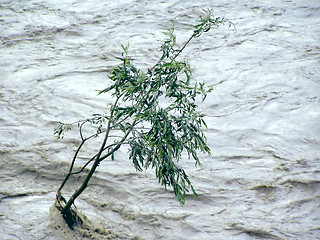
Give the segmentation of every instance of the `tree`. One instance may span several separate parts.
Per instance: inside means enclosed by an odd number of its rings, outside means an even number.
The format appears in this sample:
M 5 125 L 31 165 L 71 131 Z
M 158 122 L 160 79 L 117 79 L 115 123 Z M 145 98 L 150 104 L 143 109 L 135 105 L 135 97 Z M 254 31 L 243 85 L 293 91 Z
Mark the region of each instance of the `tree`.
M 155 175 L 163 187 L 172 186 L 174 193 L 181 205 L 185 203 L 186 193 L 191 191 L 196 196 L 198 196 L 183 168 L 177 165 L 184 151 L 188 153 L 189 157 L 194 158 L 196 167 L 201 165 L 197 152 L 211 154 L 201 127 L 207 127 L 202 114 L 197 111 L 196 98 L 201 97 L 203 102 L 212 88 L 206 88 L 203 83 L 191 83 L 192 70 L 186 61 L 178 61 L 177 58 L 191 40 L 200 36 L 205 32 L 209 31 L 211 27 L 215 27 L 230 21 L 223 18 L 213 16 L 212 10 L 205 10 L 203 16 L 197 21 L 192 35 L 181 48 L 176 48 L 176 39 L 173 26 L 165 34 L 166 38 L 161 46 L 161 56 L 158 62 L 145 73 L 134 66 L 128 54 L 128 46 L 122 45 L 123 52 L 120 58 L 121 64 L 111 70 L 109 77 L 112 84 L 98 93 L 112 93 L 114 100 L 109 106 L 108 112 L 104 114 L 95 114 L 90 118 L 69 124 L 59 123 L 55 128 L 54 132 L 57 138 L 63 138 L 64 134 L 74 125 L 78 125 L 81 142 L 76 151 L 72 160 L 69 171 L 58 190 L 56 196 L 56 206 L 62 213 L 64 218 L 71 228 L 76 223 L 81 221 L 72 209 L 74 202 L 85 189 L 98 166 L 102 161 L 109 158 L 114 159 L 114 153 L 124 145 L 129 145 L 129 158 L 133 163 L 134 167 L 139 171 L 150 168 L 155 169 Z M 86 143 L 93 138 L 105 134 L 100 147 L 94 155 L 84 165 L 78 172 L 73 170 L 79 153 Z M 91 167 L 82 184 L 67 201 L 60 193 L 71 175 L 81 174 L 91 163 Z M 91 127 L 95 129 L 93 135 L 85 136 L 84 127 Z M 117 137 L 110 134 L 117 130 Z

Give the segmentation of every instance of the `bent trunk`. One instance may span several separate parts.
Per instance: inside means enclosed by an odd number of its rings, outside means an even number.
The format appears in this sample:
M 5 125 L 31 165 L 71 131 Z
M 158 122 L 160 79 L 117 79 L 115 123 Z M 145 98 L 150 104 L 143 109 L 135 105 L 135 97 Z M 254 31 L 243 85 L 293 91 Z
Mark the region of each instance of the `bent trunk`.
M 70 198 L 66 204 L 61 211 L 63 214 L 67 214 L 69 211 L 72 205 L 78 196 L 84 191 L 88 184 L 88 183 L 99 164 L 100 162 L 111 155 L 120 148 L 123 143 L 124 139 L 127 137 L 128 133 L 125 136 L 114 149 L 106 154 L 105 156 L 101 157 L 101 155 L 103 151 L 107 140 L 108 134 L 106 134 L 105 140 L 104 140 L 100 150 L 97 156 L 95 161 L 83 183 L 79 188 Z M 59 193 L 57 194 L 57 198 L 60 197 L 62 196 L 60 195 L 58 195 Z
M 94 162 L 93 166 L 92 166 L 90 171 L 86 177 L 83 183 L 80 187 L 70 198 L 66 204 L 63 208 L 61 212 L 65 215 L 67 213 L 77 197 L 84 191 L 87 186 L 88 183 L 96 169 L 100 162 L 100 157 L 103 151 L 107 141 L 109 132 L 108 130 L 105 135 L 105 137 L 102 144 L 95 161 Z M 58 193 L 59 195 L 59 192 Z
M 94 163 L 89 173 L 83 183 L 78 190 L 75 191 L 75 192 L 70 198 L 64 207 L 63 206 L 62 213 L 65 214 L 69 211 L 69 210 L 72 205 L 77 197 L 84 191 L 87 186 L 88 183 L 100 162 L 98 158 L 97 158 Z

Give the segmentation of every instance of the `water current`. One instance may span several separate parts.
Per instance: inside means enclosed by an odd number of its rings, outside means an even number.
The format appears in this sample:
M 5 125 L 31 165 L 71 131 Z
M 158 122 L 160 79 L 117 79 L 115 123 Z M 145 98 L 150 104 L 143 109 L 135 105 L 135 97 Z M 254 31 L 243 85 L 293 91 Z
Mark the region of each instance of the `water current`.
M 173 22 L 176 28 L 177 40 L 181 46 L 192 33 L 191 26 L 205 8 L 213 8 L 216 16 L 225 16 L 235 23 L 235 28 L 225 26 L 213 30 L 193 41 L 181 57 L 188 59 L 194 70 L 194 81 L 203 81 L 214 86 L 214 90 L 199 107 L 204 114 L 208 127 L 205 131 L 213 156 L 201 155 L 203 166 L 195 168 L 193 162 L 186 157 L 179 164 L 184 167 L 198 192 L 198 199 L 188 195 L 185 206 L 181 207 L 170 190 L 164 190 L 158 183 L 152 171 L 137 173 L 127 157 L 127 150 L 121 149 L 114 161 L 106 161 L 101 164 L 89 187 L 76 202 L 76 206 L 93 222 L 100 223 L 116 238 L 127 239 L 303 239 L 320 239 L 320 0 L 295 0 L 246 1 L 234 0 L 169 1 L 130 0 L 108 1 L 45 0 L 21 1 L 0 0 L 0 216 L 0 239 L 85 239 L 84 235 L 74 235 L 53 225 L 49 210 L 54 201 L 55 193 L 67 170 L 79 140 L 75 131 L 61 140 L 54 139 L 53 128 L 56 121 L 70 122 L 106 111 L 106 104 L 112 100 L 109 96 L 98 96 L 96 91 L 108 85 L 108 71 L 119 62 L 114 58 L 121 53 L 120 44 L 130 43 L 130 53 L 135 64 L 145 70 L 157 61 L 163 31 Z M 75 190 L 79 183 L 75 177 L 66 188 L 66 194 Z M 104 239 L 108 237 L 98 234 L 89 238 Z

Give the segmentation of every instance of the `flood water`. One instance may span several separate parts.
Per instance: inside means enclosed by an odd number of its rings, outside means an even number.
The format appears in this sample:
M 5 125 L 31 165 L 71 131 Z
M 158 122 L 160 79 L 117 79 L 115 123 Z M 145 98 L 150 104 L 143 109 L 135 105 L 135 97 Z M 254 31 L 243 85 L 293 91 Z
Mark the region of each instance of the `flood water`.
M 203 166 L 195 168 L 193 162 L 186 157 L 179 164 L 185 168 L 199 195 L 198 199 L 188 195 L 185 206 L 181 207 L 170 189 L 164 190 L 158 183 L 152 171 L 137 173 L 123 148 L 117 153 L 115 161 L 107 160 L 102 162 L 89 186 L 76 202 L 76 206 L 93 222 L 101 223 L 104 228 L 114 233 L 114 238 L 127 239 L 290 239 L 320 239 L 320 0 L 301 1 L 278 0 L 264 1 L 213 0 L 187 1 L 170 0 L 165 1 L 131 0 L 107 1 L 46 0 L 20 1 L 0 0 L 0 235 L 0 239 L 85 239 L 85 236 L 73 235 L 54 226 L 49 210 L 54 201 L 56 192 L 68 168 L 79 141 L 76 129 L 62 140 L 56 140 L 52 132 L 56 121 L 69 122 L 90 116 L 94 113 L 104 113 L 111 96 L 98 96 L 96 91 L 108 85 L 108 71 L 118 63 L 115 58 L 121 54 L 120 44 L 130 44 L 130 53 L 136 66 L 144 70 L 154 65 L 161 54 L 157 51 L 164 37 L 161 33 L 173 22 L 176 28 L 177 41 L 181 46 L 193 32 L 190 26 L 200 16 L 202 9 L 213 8 L 216 15 L 228 18 L 235 24 L 235 28 L 226 26 L 210 31 L 192 42 L 183 55 L 194 69 L 194 81 L 202 81 L 214 86 L 214 90 L 199 107 L 204 114 L 208 127 L 205 131 L 213 156 L 201 155 Z M 74 177 L 66 187 L 64 194 L 72 193 L 81 182 Z M 76 167 L 81 166 L 86 157 L 84 152 Z M 108 237 L 96 234 L 95 239 L 106 239 Z M 87 152 L 99 146 L 88 145 Z

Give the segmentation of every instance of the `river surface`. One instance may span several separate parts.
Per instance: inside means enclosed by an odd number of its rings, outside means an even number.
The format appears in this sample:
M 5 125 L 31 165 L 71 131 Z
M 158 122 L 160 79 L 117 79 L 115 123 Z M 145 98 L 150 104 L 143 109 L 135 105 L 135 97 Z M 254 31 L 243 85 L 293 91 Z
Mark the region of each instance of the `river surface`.
M 76 202 L 76 206 L 93 222 L 99 223 L 117 239 L 231 239 L 235 240 L 274 239 L 306 240 L 320 239 L 320 0 L 280 1 L 201 0 L 169 1 L 129 0 L 109 1 L 87 0 L 8 1 L 0 0 L 0 229 L 0 239 L 85 239 L 85 235 L 77 235 L 54 224 L 55 219 L 49 210 L 54 201 L 55 194 L 68 168 L 79 141 L 76 129 L 62 140 L 56 140 L 52 132 L 56 121 L 69 122 L 106 111 L 106 104 L 112 100 L 107 94 L 98 96 L 96 91 L 108 85 L 108 71 L 118 63 L 115 58 L 121 54 L 120 44 L 130 43 L 130 53 L 135 64 L 144 70 L 154 65 L 161 54 L 157 51 L 164 37 L 162 33 L 171 23 L 175 23 L 178 44 L 182 45 L 192 33 L 190 26 L 200 16 L 202 9 L 213 8 L 216 16 L 224 16 L 235 23 L 235 27 L 224 26 L 213 30 L 194 40 L 185 51 L 182 57 L 188 59 L 194 70 L 194 81 L 202 81 L 214 86 L 214 90 L 199 107 L 204 114 L 208 127 L 205 131 L 213 156 L 201 155 L 203 166 L 195 168 L 193 162 L 186 157 L 181 162 L 198 192 L 198 199 L 188 195 L 185 206 L 181 207 L 170 189 L 164 190 L 158 183 L 152 171 L 137 173 L 127 157 L 127 150 L 121 148 L 114 161 L 106 160 L 99 167 L 89 186 Z M 63 194 L 72 193 L 79 184 L 79 179 L 73 178 Z M 106 235 L 96 233 L 91 239 L 109 239 Z M 98 147 L 93 144 L 88 146 L 87 152 Z M 76 167 L 81 167 L 81 158 Z

